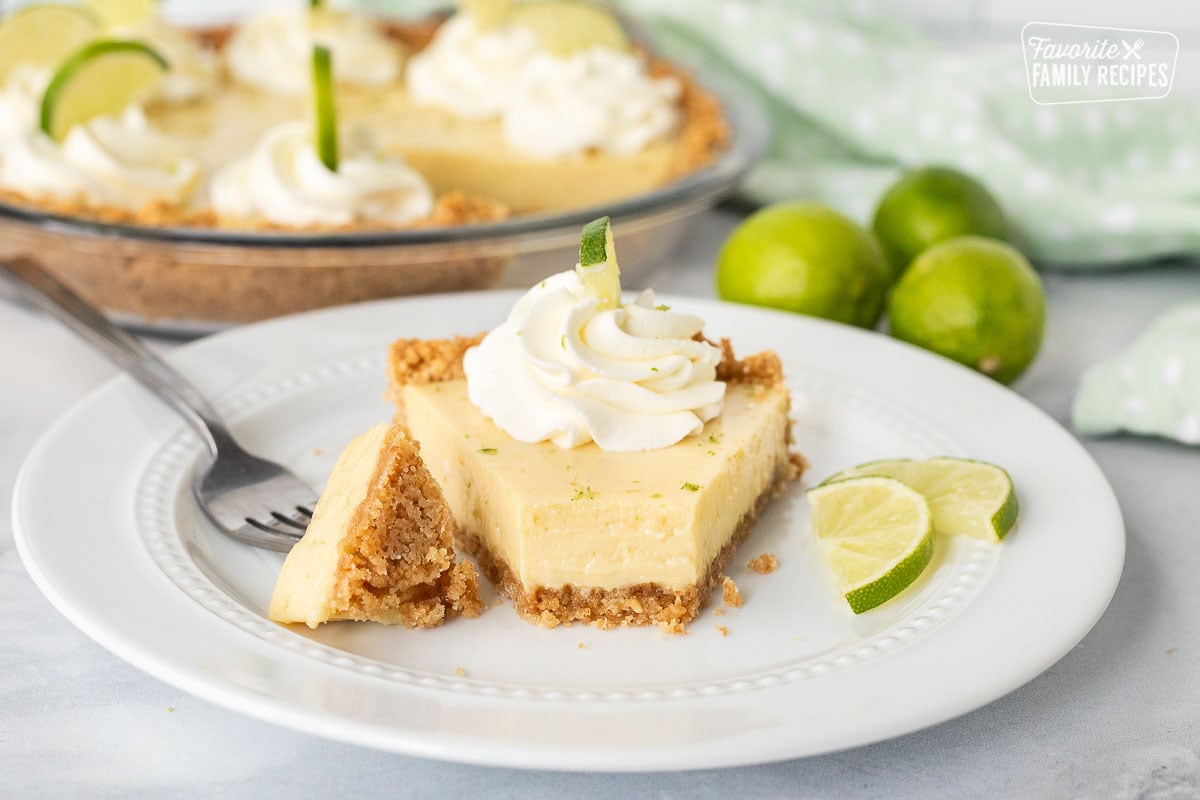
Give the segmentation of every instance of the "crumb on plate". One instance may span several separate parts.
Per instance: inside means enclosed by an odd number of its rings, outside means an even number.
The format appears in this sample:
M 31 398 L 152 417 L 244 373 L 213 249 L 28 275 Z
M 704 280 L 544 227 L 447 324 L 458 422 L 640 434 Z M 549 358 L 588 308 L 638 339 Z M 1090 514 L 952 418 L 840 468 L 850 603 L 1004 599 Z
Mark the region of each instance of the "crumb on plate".
M 722 586 L 723 599 L 726 605 L 730 607 L 737 608 L 742 606 L 744 601 L 736 584 L 731 577 L 726 576 L 723 581 Z
M 775 571 L 778 566 L 778 561 L 776 557 L 773 553 L 764 553 L 752 559 L 748 563 L 748 567 L 758 574 L 763 575 L 769 574 Z

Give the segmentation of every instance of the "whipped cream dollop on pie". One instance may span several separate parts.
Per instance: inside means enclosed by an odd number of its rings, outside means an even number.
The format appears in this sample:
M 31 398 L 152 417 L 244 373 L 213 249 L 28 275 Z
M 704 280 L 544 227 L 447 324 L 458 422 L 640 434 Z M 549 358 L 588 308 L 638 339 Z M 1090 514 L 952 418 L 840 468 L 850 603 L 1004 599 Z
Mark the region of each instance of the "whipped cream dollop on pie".
M 593 47 L 564 58 L 542 53 L 530 60 L 524 69 L 502 116 L 504 136 L 513 147 L 534 158 L 551 159 L 593 150 L 619 155 L 631 155 L 674 131 L 680 123 L 679 102 L 683 88 L 674 78 L 650 78 L 640 57 L 608 47 Z
M 545 50 L 532 30 L 515 21 L 482 28 L 470 13 L 461 12 L 441 26 L 430 45 L 410 60 L 406 73 L 408 92 L 417 103 L 439 107 L 467 119 L 499 119 L 506 143 L 527 156 L 548 160 L 597 150 L 627 156 L 676 130 L 680 123 L 681 84 L 673 77 L 652 78 L 641 54 L 606 46 L 595 46 L 561 57 Z
M 214 176 L 211 189 L 212 206 L 221 217 L 237 220 L 262 220 L 288 226 L 344 226 L 352 223 L 402 225 L 427 217 L 433 211 L 434 197 L 424 178 L 397 157 L 367 151 L 344 153 L 335 172 L 324 165 L 316 152 L 309 124 L 291 121 L 266 132 L 249 155 L 221 169 Z
M 236 29 L 225 50 L 227 64 L 231 73 L 239 82 L 259 89 L 283 94 L 302 95 L 308 92 L 310 84 L 310 60 L 314 43 L 324 45 L 332 50 L 335 75 L 339 82 L 369 87 L 385 86 L 399 78 L 403 59 L 400 45 L 388 39 L 368 16 L 295 6 L 270 6 L 247 20 Z
M 7 141 L 21 136 L 36 126 L 41 98 L 51 76 L 49 70 L 28 64 L 21 64 L 13 68 L 5 81 L 0 87 L 0 147 Z M 0 151 L 0 160 L 5 155 Z
M 16 135 L 0 139 L 0 187 L 35 196 L 39 195 L 135 210 L 156 202 L 179 204 L 188 202 L 199 180 L 200 168 L 181 142 L 152 128 L 140 107 L 132 106 L 119 116 L 102 116 L 72 128 L 61 143 L 54 141 L 29 120 Z
M 483 30 L 469 13 L 459 13 L 441 25 L 430 45 L 410 59 L 406 72 L 407 89 L 417 103 L 440 107 L 467 119 L 490 119 L 502 115 L 525 67 L 541 50 L 532 30 L 516 25 L 505 25 Z
M 593 441 L 605 451 L 644 451 L 667 447 L 699 431 L 722 411 L 726 385 L 715 377 L 722 353 L 717 347 L 695 338 L 704 325 L 702 319 L 657 305 L 652 291 L 644 291 L 633 301 L 611 309 L 601 309 L 597 298 L 587 292 L 576 270 L 554 275 L 529 291 L 516 303 L 507 320 L 466 353 L 463 362 L 469 400 L 512 438 L 525 442 L 549 441 L 566 449 Z

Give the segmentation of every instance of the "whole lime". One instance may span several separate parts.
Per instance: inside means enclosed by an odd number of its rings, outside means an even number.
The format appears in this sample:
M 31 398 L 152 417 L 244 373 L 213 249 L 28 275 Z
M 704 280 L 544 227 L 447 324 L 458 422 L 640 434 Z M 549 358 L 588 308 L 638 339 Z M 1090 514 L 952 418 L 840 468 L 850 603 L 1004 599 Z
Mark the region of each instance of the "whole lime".
M 875 238 L 850 219 L 832 209 L 815 203 L 785 203 L 761 209 L 738 226 L 725 242 L 717 258 L 716 287 L 720 298 L 736 302 L 773 307 L 870 328 L 875 325 L 880 317 L 891 281 L 891 271 Z
M 937 243 L 965 235 L 976 235 L 1005 240 L 1009 235 L 1009 226 L 1001 206 L 983 185 L 964 173 L 945 167 L 929 167 L 910 172 L 897 181 L 882 197 L 873 221 L 873 229 L 897 276 L 903 272 L 920 253 Z
M 894 287 L 888 306 L 891 335 L 965 364 L 1007 385 L 1021 375 L 1038 354 L 1043 338 L 1047 303 L 1041 281 L 1026 259 L 1014 248 L 1002 242 L 968 235 L 936 245 L 919 256 Z

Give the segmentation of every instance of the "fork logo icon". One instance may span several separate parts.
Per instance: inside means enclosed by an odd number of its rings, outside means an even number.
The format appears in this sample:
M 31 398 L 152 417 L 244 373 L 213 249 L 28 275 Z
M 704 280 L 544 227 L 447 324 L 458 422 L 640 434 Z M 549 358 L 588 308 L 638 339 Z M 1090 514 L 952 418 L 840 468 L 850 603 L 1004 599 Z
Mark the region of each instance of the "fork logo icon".
M 1142 60 L 1141 50 L 1145 44 L 1144 40 L 1139 38 L 1132 45 L 1124 39 L 1121 40 L 1121 44 L 1125 49 L 1123 60 L 1128 61 L 1132 55 L 1137 60 Z

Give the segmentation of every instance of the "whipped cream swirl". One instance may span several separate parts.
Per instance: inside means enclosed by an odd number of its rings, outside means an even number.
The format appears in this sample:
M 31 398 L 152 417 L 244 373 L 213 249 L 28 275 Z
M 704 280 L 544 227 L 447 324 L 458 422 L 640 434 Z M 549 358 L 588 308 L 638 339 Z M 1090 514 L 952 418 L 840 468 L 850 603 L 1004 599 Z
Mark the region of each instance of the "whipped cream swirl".
M 151 128 L 139 107 L 128 108 L 120 117 L 99 117 L 71 129 L 62 143 L 57 143 L 31 125 L 18 135 L 3 143 L 0 155 L 0 186 L 32 195 L 43 195 L 134 210 L 156 202 L 182 204 L 188 201 L 199 179 L 199 166 L 178 141 Z
M 51 73 L 46 69 L 27 64 L 21 64 L 12 69 L 7 79 L 0 88 L 0 148 L 8 141 L 20 137 L 37 125 L 40 104 L 43 93 L 51 78 Z M 0 152 L 1 159 L 4 152 Z
M 239 219 L 262 219 L 287 226 L 340 226 L 354 223 L 407 224 L 432 214 L 434 198 L 424 178 L 396 157 L 364 153 L 343 155 L 337 171 L 328 170 L 317 155 L 309 125 L 303 122 L 285 123 L 265 133 L 248 156 L 223 168 L 212 178 L 211 197 L 213 208 L 221 217 Z
M 248 19 L 237 29 L 226 48 L 226 60 L 231 73 L 241 83 L 275 93 L 301 95 L 309 91 L 311 54 L 314 43 L 326 45 L 332 51 L 335 76 L 341 82 L 370 87 L 384 86 L 397 79 L 401 71 L 402 49 L 381 33 L 370 19 L 365 16 L 321 9 L 311 11 L 305 7 L 273 6 Z
M 715 378 L 721 354 L 718 348 L 693 338 L 702 329 L 702 319 L 655 306 L 654 293 L 647 291 L 617 309 L 599 310 L 597 300 L 586 292 L 576 272 L 568 271 L 551 277 L 519 299 L 507 319 L 464 355 L 469 399 L 514 439 L 527 442 L 550 441 L 564 449 L 593 441 L 606 451 L 642 451 L 667 447 L 698 431 L 722 410 L 726 385 Z
M 502 112 L 526 65 L 541 49 L 533 32 L 522 26 L 504 25 L 481 32 L 471 14 L 459 13 L 442 25 L 428 47 L 410 59 L 406 75 L 408 91 L 417 103 L 441 107 L 463 118 L 478 119 L 494 118 Z
M 503 129 L 506 140 L 516 149 L 534 158 L 549 159 L 595 150 L 620 155 L 633 154 L 675 130 L 680 122 L 679 100 L 683 89 L 675 78 L 651 78 L 641 58 L 634 54 L 597 46 L 562 59 L 543 53 L 527 63 L 503 113 Z

